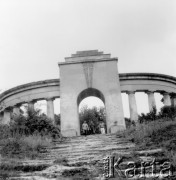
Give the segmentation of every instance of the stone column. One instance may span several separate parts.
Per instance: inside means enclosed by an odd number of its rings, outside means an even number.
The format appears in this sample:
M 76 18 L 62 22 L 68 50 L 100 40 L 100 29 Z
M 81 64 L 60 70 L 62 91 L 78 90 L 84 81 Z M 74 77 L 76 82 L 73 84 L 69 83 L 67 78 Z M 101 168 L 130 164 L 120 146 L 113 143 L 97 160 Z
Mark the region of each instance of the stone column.
M 0 116 L 0 124 L 2 124 L 3 120 L 3 113 L 1 111 Z
M 11 107 L 9 107 L 5 109 L 4 112 L 2 123 L 3 124 L 9 124 L 11 120 L 11 111 L 12 111 Z
M 33 112 L 34 110 L 34 105 L 36 101 L 37 100 L 33 100 L 29 102 L 28 103 L 28 109 L 32 110 Z
M 154 92 L 148 91 L 144 92 L 148 95 L 148 100 L 149 108 L 149 112 L 152 112 L 155 107 L 156 109 L 156 104 L 154 96 Z
M 136 106 L 135 92 L 133 91 L 128 91 L 127 94 L 128 94 L 129 102 L 130 116 L 131 121 L 133 121 L 137 122 L 138 120 L 137 105 Z
M 13 114 L 18 116 L 19 114 L 20 116 L 20 108 L 21 104 L 16 104 L 13 108 Z
M 172 93 L 170 97 L 171 97 L 171 105 L 175 107 L 176 107 L 176 93 Z
M 53 102 L 55 98 L 50 98 L 46 99 L 47 101 L 47 115 L 52 121 L 54 125 L 54 103 Z
M 169 93 L 165 92 L 163 94 L 164 102 L 164 106 L 171 106 L 171 101 Z
M 173 106 L 176 107 L 176 95 L 173 99 Z

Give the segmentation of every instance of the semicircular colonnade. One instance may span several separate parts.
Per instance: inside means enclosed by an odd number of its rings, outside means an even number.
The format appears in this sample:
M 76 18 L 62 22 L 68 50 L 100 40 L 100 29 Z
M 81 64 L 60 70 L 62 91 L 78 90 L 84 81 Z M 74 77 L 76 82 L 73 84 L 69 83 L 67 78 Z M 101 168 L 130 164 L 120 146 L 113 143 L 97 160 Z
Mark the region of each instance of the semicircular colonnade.
M 145 92 L 148 96 L 148 102 L 150 112 L 156 105 L 154 95 L 155 91 L 163 95 L 164 105 L 172 105 L 176 106 L 176 77 L 161 74 L 149 73 L 122 73 L 124 74 L 119 74 L 120 84 L 121 93 L 127 93 L 129 98 L 130 118 L 132 120 L 137 121 L 138 117 L 136 101 L 135 96 L 135 92 Z M 27 103 L 33 109 L 35 101 L 43 100 L 47 100 L 47 113 L 48 117 L 54 120 L 54 107 L 53 102 L 55 98 L 60 98 L 60 79 L 52 79 L 50 80 L 40 81 L 26 84 L 15 87 L 4 92 L 0 96 L 0 103 L 1 123 L 6 124 L 10 123 L 10 115 L 12 112 L 18 114 L 19 112 L 19 108 L 22 104 Z M 85 96 L 84 92 L 82 96 Z

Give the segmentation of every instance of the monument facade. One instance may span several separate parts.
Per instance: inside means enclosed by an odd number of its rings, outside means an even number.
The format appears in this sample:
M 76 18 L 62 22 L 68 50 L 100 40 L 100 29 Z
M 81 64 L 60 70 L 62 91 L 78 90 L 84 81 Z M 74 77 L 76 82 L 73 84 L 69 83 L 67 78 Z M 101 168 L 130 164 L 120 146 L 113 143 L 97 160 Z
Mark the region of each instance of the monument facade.
M 64 136 L 75 136 L 80 135 L 80 126 L 78 108 L 81 101 L 85 98 L 90 96 L 94 96 L 100 98 L 104 102 L 106 111 L 106 117 L 107 133 L 114 133 L 118 131 L 123 130 L 126 128 L 124 119 L 121 94 L 120 85 L 117 66 L 118 58 L 111 58 L 109 54 L 103 54 L 103 52 L 99 52 L 96 50 L 92 51 L 79 51 L 75 54 L 68 58 L 65 58 L 65 63 L 59 63 L 60 73 L 60 100 L 61 126 L 61 130 Z

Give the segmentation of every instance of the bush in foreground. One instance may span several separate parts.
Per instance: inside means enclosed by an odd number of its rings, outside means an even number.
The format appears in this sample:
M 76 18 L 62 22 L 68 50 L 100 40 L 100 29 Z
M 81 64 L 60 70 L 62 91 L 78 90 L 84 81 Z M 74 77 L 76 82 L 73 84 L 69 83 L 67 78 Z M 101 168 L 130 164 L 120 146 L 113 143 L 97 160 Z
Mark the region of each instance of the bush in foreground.
M 24 136 L 20 138 L 10 138 L 5 141 L 4 140 L 3 146 L 1 150 L 1 152 L 2 156 L 11 157 L 11 158 L 15 157 L 22 158 L 27 157 L 34 158 L 38 156 L 38 153 L 43 152 L 47 146 L 48 147 L 51 143 L 52 139 L 50 138 L 38 135 L 31 135 L 29 136 Z
M 153 111 L 150 112 L 145 114 L 143 112 L 139 117 L 139 123 L 144 123 L 154 121 L 160 119 L 169 119 L 167 120 L 172 119 L 172 120 L 176 119 L 176 107 L 174 106 L 163 106 L 160 110 L 160 111 L 158 114 L 156 108 L 153 108 Z
M 134 126 L 128 129 L 124 132 L 124 136 L 133 142 L 137 144 L 137 148 L 140 149 L 158 148 L 162 148 L 165 152 L 165 154 L 176 167 L 176 139 L 175 141 L 176 133 L 176 121 L 174 121 L 171 119 L 161 119 L 159 120 L 153 121 L 146 123 L 139 124 L 136 128 Z
M 34 111 L 28 110 L 27 112 L 27 116 L 20 115 L 18 116 L 14 116 L 9 126 L 5 125 L 1 125 L 0 128 L 1 132 L 0 133 L 0 143 L 2 147 L 0 152 L 3 156 L 14 157 L 28 157 L 33 158 L 38 156 L 41 151 L 45 150 L 47 146 L 50 146 L 53 139 L 54 138 L 60 138 L 60 131 L 58 127 L 54 125 L 50 119 L 45 115 L 40 115 L 39 111 Z
M 48 135 L 54 137 L 52 138 L 60 137 L 60 132 L 59 128 L 55 126 L 49 118 L 46 115 L 42 114 L 41 116 L 39 111 L 33 111 L 29 109 L 27 112 L 27 116 L 20 115 L 14 117 L 10 125 L 10 129 L 11 135 L 12 137 L 16 136 L 27 135 L 39 134 L 42 136 Z

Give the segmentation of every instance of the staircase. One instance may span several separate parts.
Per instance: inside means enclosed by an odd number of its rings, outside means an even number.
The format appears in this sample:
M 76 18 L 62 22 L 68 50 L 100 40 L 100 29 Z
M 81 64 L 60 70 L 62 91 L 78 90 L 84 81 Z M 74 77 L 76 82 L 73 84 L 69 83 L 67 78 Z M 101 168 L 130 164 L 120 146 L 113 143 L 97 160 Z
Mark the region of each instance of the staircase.
M 123 154 L 124 155 L 129 153 L 130 149 L 134 147 L 134 144 L 130 143 L 126 140 L 121 138 L 116 135 L 90 135 L 88 136 L 84 136 L 69 138 L 67 138 L 64 142 L 60 143 L 56 143 L 56 145 L 50 149 L 50 153 L 48 154 L 48 158 L 49 160 L 54 159 L 59 156 L 60 157 L 61 156 L 67 159 L 68 160 L 68 164 L 71 165 L 81 163 L 90 163 L 93 161 L 97 161 L 101 160 L 107 156 L 112 154 L 115 153 Z
M 18 173 L 17 177 L 13 177 L 13 179 L 24 180 L 46 180 L 50 179 L 54 180 L 58 179 L 65 180 L 79 179 L 74 176 L 76 171 L 78 178 L 82 170 L 90 175 L 89 178 L 84 179 L 101 179 L 104 172 L 104 163 L 103 159 L 109 156 L 115 155 L 126 156 L 130 154 L 134 147 L 134 145 L 123 138 L 114 134 L 104 134 L 106 135 L 99 134 L 96 135 L 82 136 L 69 138 L 65 138 L 62 142 L 57 141 L 53 143 L 52 147 L 47 148 L 47 152 L 43 152 L 41 157 L 34 160 L 30 160 L 28 159 L 24 160 L 20 160 L 24 167 L 40 167 L 39 170 L 35 171 L 36 168 L 32 168 L 35 170 L 29 172 L 23 171 Z

